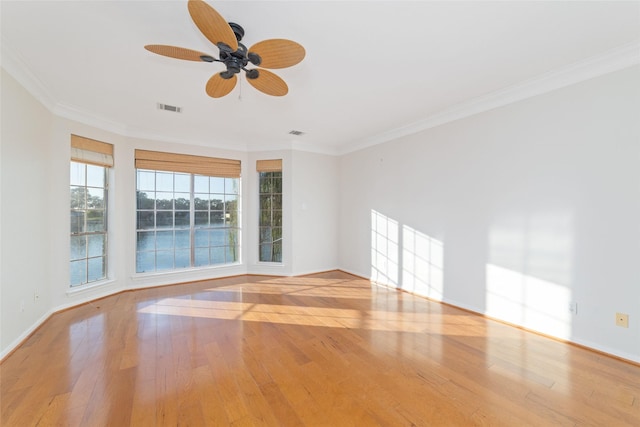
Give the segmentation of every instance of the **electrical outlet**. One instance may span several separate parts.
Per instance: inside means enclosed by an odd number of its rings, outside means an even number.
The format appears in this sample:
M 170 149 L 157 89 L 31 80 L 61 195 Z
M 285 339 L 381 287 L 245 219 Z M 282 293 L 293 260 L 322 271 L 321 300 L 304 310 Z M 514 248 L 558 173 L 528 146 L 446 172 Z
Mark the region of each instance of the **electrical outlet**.
M 39 298 L 39 294 L 36 290 L 36 292 L 34 292 L 34 302 L 36 302 Z
M 577 315 L 577 302 L 570 302 L 568 306 L 569 312 L 570 312 L 574 315 Z
M 20 306 L 20 311 L 23 312 L 25 311 L 24 299 L 23 301 L 22 299 Z
M 616 326 L 627 328 L 629 327 L 629 323 L 628 314 L 620 313 L 616 313 Z

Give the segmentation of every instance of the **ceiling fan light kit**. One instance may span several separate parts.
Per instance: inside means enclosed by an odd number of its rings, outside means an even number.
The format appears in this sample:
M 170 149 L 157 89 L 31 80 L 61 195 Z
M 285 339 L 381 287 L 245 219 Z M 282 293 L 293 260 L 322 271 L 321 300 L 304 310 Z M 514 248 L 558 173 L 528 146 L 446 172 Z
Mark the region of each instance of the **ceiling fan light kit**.
M 206 93 L 213 98 L 220 98 L 230 93 L 235 87 L 237 80 L 236 74 L 244 71 L 248 82 L 254 87 L 263 93 L 274 96 L 285 96 L 288 92 L 288 86 L 280 77 L 266 69 L 286 68 L 297 64 L 303 60 L 306 53 L 304 47 L 296 42 L 285 39 L 270 39 L 259 42 L 248 48 L 240 42 L 244 36 L 244 29 L 238 24 L 226 21 L 218 12 L 202 0 L 188 0 L 188 9 L 192 19 L 203 35 L 219 49 L 219 58 L 200 52 L 180 47 L 164 45 L 148 45 L 144 48 L 156 54 L 177 59 L 206 62 L 220 62 L 225 65 L 226 70 L 213 75 L 206 84 Z M 261 68 L 247 68 L 250 64 Z

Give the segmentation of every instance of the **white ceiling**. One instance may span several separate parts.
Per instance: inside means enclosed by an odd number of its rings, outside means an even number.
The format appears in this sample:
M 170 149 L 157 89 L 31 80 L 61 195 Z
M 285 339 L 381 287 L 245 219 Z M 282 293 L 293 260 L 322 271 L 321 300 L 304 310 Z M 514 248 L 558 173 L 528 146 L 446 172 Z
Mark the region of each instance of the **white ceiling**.
M 288 38 L 304 45 L 307 57 L 295 67 L 274 71 L 289 84 L 289 95 L 275 98 L 254 90 L 241 76 L 242 84 L 224 99 L 208 98 L 204 86 L 211 75 L 222 70 L 224 65 L 183 61 L 154 55 L 142 48 L 147 44 L 168 44 L 218 55 L 217 49 L 200 33 L 188 14 L 186 1 L 2 1 L 0 12 L 4 67 L 22 77 L 56 113 L 126 135 L 197 144 L 255 150 L 292 146 L 330 153 L 339 153 L 384 139 L 386 135 L 405 132 L 442 113 L 543 76 L 625 48 L 634 47 L 640 42 L 640 1 L 487 2 L 406 1 L 208 1 L 227 20 L 241 24 L 245 30 L 244 44 L 248 46 L 268 38 Z M 156 109 L 158 102 L 183 107 L 181 115 Z M 303 136 L 288 135 L 293 129 L 305 132 Z

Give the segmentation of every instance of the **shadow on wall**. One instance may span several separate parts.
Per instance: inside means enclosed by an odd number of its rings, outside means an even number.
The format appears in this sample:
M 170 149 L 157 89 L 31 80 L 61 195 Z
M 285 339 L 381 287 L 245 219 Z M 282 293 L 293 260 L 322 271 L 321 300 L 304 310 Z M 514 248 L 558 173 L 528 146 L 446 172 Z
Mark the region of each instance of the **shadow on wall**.
M 490 228 L 488 240 L 488 254 L 477 254 L 487 258 L 485 268 L 484 287 L 485 301 L 467 301 L 469 307 L 489 316 L 563 339 L 571 339 L 573 314 L 578 310 L 571 291 L 573 250 L 571 234 L 572 216 L 559 212 L 551 212 L 544 214 L 527 214 L 520 217 L 503 218 Z M 446 300 L 446 284 L 443 267 L 445 251 L 443 242 L 383 214 L 371 209 L 371 281 L 394 287 L 439 301 Z M 449 265 L 465 268 L 450 259 Z M 455 253 L 455 248 L 448 248 L 450 254 Z

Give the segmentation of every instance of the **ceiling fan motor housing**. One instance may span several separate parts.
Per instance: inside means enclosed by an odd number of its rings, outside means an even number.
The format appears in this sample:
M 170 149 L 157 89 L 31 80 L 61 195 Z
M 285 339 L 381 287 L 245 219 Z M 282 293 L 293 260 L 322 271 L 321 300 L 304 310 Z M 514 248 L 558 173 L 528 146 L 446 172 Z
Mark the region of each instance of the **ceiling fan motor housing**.
M 227 72 L 222 74 L 223 77 L 230 76 L 225 78 L 231 78 L 233 74 L 239 73 L 249 62 L 247 55 L 247 48 L 243 44 L 239 43 L 238 48 L 235 52 L 229 53 L 224 51 L 220 51 L 220 61 L 224 63 L 227 68 Z

